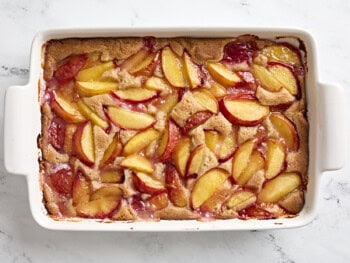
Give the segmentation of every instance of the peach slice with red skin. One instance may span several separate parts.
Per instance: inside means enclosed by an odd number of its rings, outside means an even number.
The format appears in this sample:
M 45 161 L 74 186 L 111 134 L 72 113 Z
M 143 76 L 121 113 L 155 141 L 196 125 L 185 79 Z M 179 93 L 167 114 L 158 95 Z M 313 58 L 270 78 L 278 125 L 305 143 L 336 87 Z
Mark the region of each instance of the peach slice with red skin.
M 137 153 L 148 146 L 151 142 L 159 138 L 160 134 L 156 129 L 151 128 L 144 131 L 142 131 L 131 138 L 125 145 L 123 150 L 123 154 L 126 155 L 131 155 L 129 154 Z
M 148 128 L 152 126 L 155 122 L 155 121 L 154 117 L 148 114 L 134 111 L 117 106 L 108 106 L 107 105 L 106 110 L 107 115 L 112 122 L 116 125 L 120 127 L 125 129 L 138 130 L 143 130 Z
M 145 157 L 137 154 L 133 154 L 128 156 L 124 159 L 122 161 L 120 164 L 121 167 L 128 168 L 132 170 L 134 170 L 145 173 L 149 173 L 149 174 L 153 173 L 154 169 L 154 167 L 151 161 L 150 161 Z
M 270 203 L 274 203 L 277 202 L 293 190 L 299 187 L 302 183 L 301 178 L 299 173 L 295 172 L 289 172 L 287 173 L 282 173 L 276 177 L 269 181 L 265 183 L 261 191 L 258 196 L 258 202 Z
M 199 67 L 192 61 L 189 54 L 185 51 L 183 54 L 183 64 L 185 75 L 191 87 L 191 88 L 195 88 L 201 85 L 202 79 L 201 81 L 201 76 Z
M 217 168 L 213 168 L 198 178 L 193 187 L 191 194 L 191 204 L 193 209 L 197 209 L 217 191 L 224 183 L 229 176 L 230 176 L 228 172 L 222 169 Z
M 187 165 L 187 177 L 196 177 L 200 168 L 204 157 L 205 151 L 205 146 L 203 145 L 199 145 L 191 152 Z
M 166 78 L 172 86 L 180 88 L 185 88 L 186 84 L 183 72 L 183 68 L 181 61 L 175 54 L 171 49 L 170 47 L 164 47 L 161 53 L 161 63 L 163 72 Z
M 172 158 L 173 153 L 180 137 L 180 133 L 179 129 L 173 121 L 169 120 L 168 121 L 168 122 L 162 137 L 161 138 L 158 148 L 158 151 L 157 151 L 159 159 L 164 162 Z
M 77 123 L 84 122 L 85 120 L 84 116 L 79 112 L 75 103 L 67 101 L 62 97 L 57 94 L 54 94 L 54 95 L 51 102 L 51 106 L 54 111 L 57 115 L 63 119 L 68 122 Z
M 225 117 L 232 123 L 237 125 L 252 126 L 256 125 L 260 123 L 269 115 L 270 111 L 268 106 L 261 105 L 254 97 L 248 94 L 240 94 L 238 95 L 232 94 L 223 98 L 220 103 L 220 108 Z
M 77 129 L 73 137 L 73 140 L 75 152 L 79 158 L 80 159 L 84 162 L 89 165 L 92 165 L 95 161 L 95 153 L 94 138 L 92 126 L 90 122 L 85 122 L 87 123 L 80 124 Z
M 216 81 L 225 86 L 233 86 L 239 82 L 241 81 L 241 79 L 238 75 L 223 64 L 214 62 L 210 62 L 206 64 L 207 68 L 207 69 L 215 81 Z
M 279 113 L 272 113 L 269 117 L 270 122 L 277 131 L 279 135 L 285 142 L 287 146 L 290 151 L 296 151 L 299 147 L 299 140 L 298 133 L 294 124 L 286 117 L 283 114 Z
M 207 121 L 212 115 L 212 113 L 208 111 L 201 111 L 194 113 L 192 116 L 187 119 L 183 128 L 182 129 L 183 133 L 187 134 L 188 133 L 193 129 L 197 127 Z
M 191 141 L 189 137 L 183 137 L 176 146 L 174 153 L 174 163 L 181 176 L 185 176 L 186 174 L 186 169 L 188 161 L 190 157 L 191 151 L 190 153 L 191 147 Z
M 119 90 L 112 93 L 116 96 L 116 97 L 124 101 L 131 102 L 136 102 L 136 103 L 149 101 L 157 96 L 157 92 L 153 90 L 150 90 L 142 88 L 129 88 L 127 89 Z
M 113 162 L 117 156 L 119 156 L 122 150 L 122 145 L 120 141 L 119 140 L 118 136 L 115 136 L 110 144 L 107 148 L 100 162 L 99 167 L 100 169 L 104 167 L 108 164 Z
M 166 187 L 168 190 L 169 198 L 172 203 L 177 207 L 186 207 L 187 205 L 187 197 L 186 193 L 182 184 L 178 173 L 175 167 L 171 165 L 167 165 L 165 169 L 165 179 Z
M 276 140 L 270 139 L 269 139 L 267 143 L 266 161 L 266 165 L 265 178 L 270 179 L 274 177 L 284 170 L 286 166 L 285 160 L 286 154 L 286 150 L 284 145 L 280 142 Z
M 139 191 L 145 193 L 152 194 L 156 194 L 164 192 L 166 192 L 166 189 L 164 185 L 159 181 L 155 179 L 151 176 L 147 174 L 140 172 L 138 172 L 133 174 L 134 184 Z

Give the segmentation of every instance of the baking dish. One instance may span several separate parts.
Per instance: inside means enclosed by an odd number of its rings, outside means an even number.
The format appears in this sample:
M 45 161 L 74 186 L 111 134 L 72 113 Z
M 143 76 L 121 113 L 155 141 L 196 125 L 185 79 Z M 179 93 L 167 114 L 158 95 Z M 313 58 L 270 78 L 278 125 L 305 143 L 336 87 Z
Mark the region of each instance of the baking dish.
M 340 169 L 343 164 L 345 132 L 344 121 L 344 90 L 338 86 L 322 84 L 318 82 L 315 44 L 311 36 L 304 31 L 287 29 L 219 28 L 177 28 L 169 29 L 163 28 L 153 29 L 140 28 L 136 29 L 122 28 L 110 28 L 108 29 L 85 29 L 51 30 L 38 33 L 33 41 L 30 68 L 30 78 L 27 85 L 10 87 L 7 91 L 5 102 L 5 123 L 4 140 L 5 166 L 8 172 L 25 175 L 28 182 L 28 188 L 31 211 L 36 221 L 43 227 L 58 230 L 98 230 L 121 231 L 131 230 L 136 231 L 176 231 L 199 230 L 250 230 L 297 227 L 310 223 L 315 216 L 317 208 L 317 198 L 319 194 L 320 178 L 323 171 Z M 200 222 L 195 220 L 148 222 L 120 222 L 102 223 L 96 220 L 86 219 L 80 219 L 76 221 L 58 221 L 48 217 L 43 203 L 38 174 L 38 153 L 36 140 L 41 128 L 40 115 L 40 109 L 38 101 L 38 81 L 42 74 L 41 59 L 42 46 L 47 40 L 74 37 L 112 37 L 135 36 L 174 37 L 180 36 L 195 37 L 224 37 L 241 35 L 244 34 L 254 34 L 261 38 L 272 38 L 283 37 L 283 41 L 293 41 L 288 36 L 299 38 L 305 45 L 308 54 L 307 58 L 308 72 L 306 80 L 308 108 L 308 118 L 310 127 L 309 138 L 309 181 L 305 204 L 302 211 L 297 217 L 288 219 L 284 218 L 268 220 L 241 220 L 237 219 Z

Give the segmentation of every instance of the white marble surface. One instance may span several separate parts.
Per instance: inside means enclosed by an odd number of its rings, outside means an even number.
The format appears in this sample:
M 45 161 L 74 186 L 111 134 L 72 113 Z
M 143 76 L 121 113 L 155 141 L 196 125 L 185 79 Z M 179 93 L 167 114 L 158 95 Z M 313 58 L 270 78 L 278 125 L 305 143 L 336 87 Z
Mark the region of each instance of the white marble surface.
M 280 231 L 205 233 L 99 233 L 77 232 L 54 232 L 40 228 L 34 221 L 29 210 L 26 182 L 23 177 L 7 174 L 2 164 L 3 154 L 1 136 L 0 152 L 0 262 L 98 262 L 102 261 L 145 262 L 231 262 L 237 261 L 256 262 L 350 262 L 350 175 L 349 154 L 346 155 L 346 164 L 343 170 L 323 175 L 319 214 L 315 221 L 303 228 Z M 350 17 L 350 2 L 346 0 L 276 1 L 243 0 L 237 1 L 199 1 L 179 0 L 170 2 L 162 0 L 154 1 L 116 1 L 108 0 L 80 1 L 64 0 L 59 1 L 39 0 L 0 0 L 0 130 L 2 135 L 3 117 L 3 97 L 7 86 L 26 83 L 28 78 L 29 51 L 32 38 L 38 30 L 55 27 L 152 26 L 206 26 L 265 26 L 296 27 L 308 30 L 317 40 L 320 80 L 324 82 L 337 82 L 346 88 L 347 101 L 350 102 L 350 39 L 349 35 Z M 350 123 L 350 115 L 345 122 Z M 347 135 L 350 133 L 348 124 Z

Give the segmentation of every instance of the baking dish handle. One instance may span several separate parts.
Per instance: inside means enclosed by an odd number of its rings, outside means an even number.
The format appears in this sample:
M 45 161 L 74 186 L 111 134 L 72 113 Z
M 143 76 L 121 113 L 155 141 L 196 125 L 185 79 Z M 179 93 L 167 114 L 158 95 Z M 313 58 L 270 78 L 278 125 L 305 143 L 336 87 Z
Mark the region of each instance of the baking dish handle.
M 319 119 L 320 119 L 320 127 L 318 127 L 321 134 L 321 155 L 321 171 L 329 171 L 341 169 L 343 167 L 344 163 L 345 150 L 348 145 L 346 138 L 347 138 L 345 128 L 346 130 L 345 94 L 345 89 L 339 86 L 332 84 L 319 84 L 321 92 L 320 93 L 320 103 L 316 106 L 321 107 Z
M 28 136 L 29 132 L 28 131 L 32 126 L 32 121 L 29 115 L 27 104 L 31 96 L 29 86 L 12 86 L 7 89 L 5 99 L 4 129 L 4 162 L 6 170 L 10 173 L 16 174 L 27 175 L 29 171 L 28 164 L 32 162 L 32 157 L 28 151 L 28 144 L 27 140 L 29 140 Z

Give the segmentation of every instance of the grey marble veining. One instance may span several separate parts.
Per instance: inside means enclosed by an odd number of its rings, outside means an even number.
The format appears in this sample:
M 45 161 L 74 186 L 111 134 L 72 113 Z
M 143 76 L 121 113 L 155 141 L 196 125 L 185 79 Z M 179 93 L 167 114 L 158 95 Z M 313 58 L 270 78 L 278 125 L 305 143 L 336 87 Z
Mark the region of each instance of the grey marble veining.
M 307 226 L 300 229 L 265 231 L 200 233 L 116 233 L 54 232 L 43 229 L 34 222 L 29 209 L 26 181 L 24 177 L 7 174 L 3 166 L 3 143 L 1 136 L 0 151 L 0 262 L 106 262 L 110 261 L 137 262 L 339 262 L 350 262 L 350 251 L 348 247 L 350 240 L 350 173 L 348 152 L 346 157 L 347 163 L 342 171 L 323 174 L 320 197 L 320 205 L 317 218 Z M 350 2 L 345 0 L 325 1 L 327 0 L 298 1 L 276 0 L 267 2 L 255 0 L 191 1 L 180 0 L 171 2 L 165 1 L 114 1 L 110 0 L 96 1 L 0 0 L 0 102 L 0 137 L 3 129 L 3 97 L 8 86 L 25 84 L 29 75 L 29 57 L 32 38 L 38 30 L 52 27 L 155 26 L 207 26 L 265 26 L 302 28 L 311 32 L 317 41 L 320 81 L 330 83 L 335 82 L 346 87 L 347 102 L 350 102 L 350 79 L 349 75 L 350 55 L 350 38 L 348 33 Z M 346 119 L 348 136 L 350 119 L 349 114 Z

